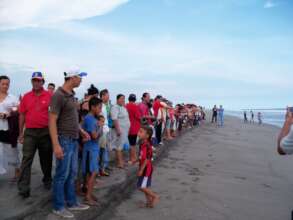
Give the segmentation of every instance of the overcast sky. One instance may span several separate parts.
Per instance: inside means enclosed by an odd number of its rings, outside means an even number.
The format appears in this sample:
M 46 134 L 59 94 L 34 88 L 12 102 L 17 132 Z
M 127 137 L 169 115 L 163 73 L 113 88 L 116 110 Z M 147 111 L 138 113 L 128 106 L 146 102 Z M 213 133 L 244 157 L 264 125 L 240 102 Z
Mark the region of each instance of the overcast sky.
M 73 66 L 78 66 L 89 74 L 78 91 L 80 96 L 92 82 L 100 89 L 109 88 L 113 96 L 119 93 L 135 93 L 140 97 L 144 91 L 150 91 L 153 95 L 162 94 L 175 102 L 195 102 L 209 107 L 214 104 L 223 104 L 227 109 L 279 107 L 293 104 L 292 90 L 293 86 L 293 0 L 141 0 L 4 0 L 0 0 L 0 74 L 11 75 L 11 93 L 18 94 L 30 89 L 30 76 L 32 71 L 44 71 L 47 82 L 63 83 L 63 71 Z

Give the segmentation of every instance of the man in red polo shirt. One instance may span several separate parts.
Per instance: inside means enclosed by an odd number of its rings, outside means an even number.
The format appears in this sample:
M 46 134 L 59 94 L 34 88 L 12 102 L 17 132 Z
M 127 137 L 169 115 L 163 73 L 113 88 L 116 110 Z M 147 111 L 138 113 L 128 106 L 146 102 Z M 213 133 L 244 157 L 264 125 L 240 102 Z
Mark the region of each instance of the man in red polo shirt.
M 43 86 L 45 82 L 42 72 L 33 72 L 31 81 L 33 89 L 24 95 L 21 101 L 19 109 L 20 117 L 19 121 L 20 135 L 19 140 L 23 145 L 23 156 L 20 177 L 18 181 L 18 187 L 19 193 L 22 197 L 26 198 L 30 196 L 31 167 L 33 162 L 36 151 L 38 148 L 41 168 L 44 176 L 42 180 L 46 189 L 50 190 L 52 179 L 51 175 L 52 165 L 52 147 L 48 127 L 48 110 L 52 94 L 44 89 Z

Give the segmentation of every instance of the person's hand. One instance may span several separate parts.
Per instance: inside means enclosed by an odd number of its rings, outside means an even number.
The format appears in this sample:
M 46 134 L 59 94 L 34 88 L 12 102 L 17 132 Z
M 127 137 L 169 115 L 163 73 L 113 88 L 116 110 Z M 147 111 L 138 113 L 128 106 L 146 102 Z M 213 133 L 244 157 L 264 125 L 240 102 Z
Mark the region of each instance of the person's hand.
M 54 153 L 55 157 L 59 160 L 61 160 L 65 157 L 64 156 L 63 150 L 59 144 L 55 146 L 54 147 Z
M 0 113 L 0 119 L 5 119 L 6 117 L 5 118 L 6 114 L 4 113 Z
M 278 146 L 277 150 L 280 155 L 286 155 L 286 153 L 282 150 L 280 146 Z
M 137 176 L 140 177 L 143 175 L 143 171 L 139 170 L 138 169 Z
M 22 134 L 20 134 L 18 140 L 20 144 L 23 144 L 24 140 L 24 135 Z
M 117 132 L 117 136 L 119 136 L 120 137 L 122 133 L 120 129 L 118 129 Z
M 85 131 L 82 129 L 81 128 L 81 132 L 82 140 L 85 142 L 91 140 L 91 138 L 89 134 Z

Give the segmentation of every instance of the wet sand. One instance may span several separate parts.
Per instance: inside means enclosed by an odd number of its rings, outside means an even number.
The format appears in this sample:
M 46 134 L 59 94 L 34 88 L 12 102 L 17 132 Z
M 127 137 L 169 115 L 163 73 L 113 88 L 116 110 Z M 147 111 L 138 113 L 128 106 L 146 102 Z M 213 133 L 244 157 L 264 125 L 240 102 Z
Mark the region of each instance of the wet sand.
M 276 140 L 279 128 L 267 125 L 243 124 L 238 118 L 227 117 L 223 128 L 218 128 L 208 123 L 185 134 L 176 140 L 165 157 L 156 165 L 153 180 L 153 190 L 159 193 L 161 199 L 159 204 L 153 209 L 144 209 L 138 208 L 138 202 L 144 200 L 142 193 L 136 191 L 115 209 L 111 211 L 111 216 L 103 219 L 122 220 L 147 220 L 151 219 L 156 220 L 225 220 L 282 220 L 291 219 L 291 211 L 293 207 L 293 156 L 280 157 L 276 152 Z

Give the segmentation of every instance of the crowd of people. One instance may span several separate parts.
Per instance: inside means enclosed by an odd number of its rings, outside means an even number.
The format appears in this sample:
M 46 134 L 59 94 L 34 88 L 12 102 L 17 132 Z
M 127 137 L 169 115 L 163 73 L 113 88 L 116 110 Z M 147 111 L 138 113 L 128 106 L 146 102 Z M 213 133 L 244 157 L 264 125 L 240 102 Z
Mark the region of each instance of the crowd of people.
M 126 105 L 126 94 L 117 94 L 116 102 L 112 104 L 110 100 L 110 92 L 106 89 L 100 90 L 92 84 L 81 101 L 76 98 L 74 90 L 80 86 L 82 79 L 88 74 L 77 69 L 72 69 L 64 73 L 64 84 L 56 89 L 55 83 L 49 83 L 45 89 L 45 80 L 42 72 L 33 72 L 31 80 L 32 90 L 17 98 L 9 93 L 10 79 L 4 75 L 0 76 L 0 174 L 7 173 L 8 165 L 14 164 L 15 172 L 13 180 L 17 182 L 19 195 L 25 198 L 30 197 L 31 170 L 36 151 L 38 151 L 41 169 L 43 174 L 43 182 L 45 189 L 53 191 L 53 212 L 59 216 L 69 218 L 75 217 L 71 211 L 81 211 L 97 205 L 97 199 L 94 194 L 97 178 L 110 176 L 114 168 L 110 162 L 111 154 L 115 153 L 115 168 L 120 169 L 138 164 L 138 179 L 137 186 L 146 196 L 146 207 L 153 207 L 160 197 L 150 189 L 153 169 L 152 163 L 156 147 L 163 145 L 165 140 L 173 140 L 183 128 L 190 128 L 200 125 L 205 118 L 205 113 L 202 107 L 192 104 L 178 104 L 174 106 L 172 102 L 158 94 L 153 100 L 148 92 L 143 93 L 140 102 L 135 94 L 129 94 Z M 218 110 L 221 124 L 223 126 L 223 107 Z M 53 158 L 56 158 L 54 179 L 52 178 Z M 9 149 L 12 153 L 12 159 L 7 157 L 4 153 Z M 78 202 L 77 195 L 84 196 L 83 204 Z M 19 158 L 19 145 L 22 145 L 22 159 Z M 125 152 L 129 152 L 127 158 Z
M 216 126 L 223 127 L 224 125 L 224 109 L 222 105 L 220 105 L 218 109 L 217 105 L 214 105 L 213 109 L 212 110 L 212 119 L 211 123 L 215 123 L 218 125 Z
M 244 111 L 243 113 L 244 123 L 248 123 L 253 124 L 255 123 L 255 114 L 252 109 L 250 112 L 250 118 L 248 121 L 247 111 Z M 257 121 L 260 126 L 263 122 L 263 117 L 261 112 L 258 112 L 257 115 Z

